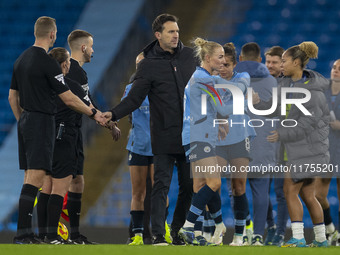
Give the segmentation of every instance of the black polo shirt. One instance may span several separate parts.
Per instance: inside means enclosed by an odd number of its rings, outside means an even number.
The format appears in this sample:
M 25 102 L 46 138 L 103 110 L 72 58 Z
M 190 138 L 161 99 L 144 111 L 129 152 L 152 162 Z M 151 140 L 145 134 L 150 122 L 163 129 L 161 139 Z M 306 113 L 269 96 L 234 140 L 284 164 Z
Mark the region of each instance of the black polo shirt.
M 57 109 L 58 111 L 55 118 L 56 118 L 56 123 L 59 124 L 60 122 L 64 122 L 67 126 L 73 126 L 80 127 L 82 122 L 82 114 L 75 111 L 66 106 L 63 101 L 59 98 L 58 97 L 56 101 L 57 103 Z M 89 106 L 91 102 L 89 98 L 79 83 L 70 79 L 66 77 L 65 78 L 65 82 L 72 92 L 74 94 L 80 98 L 85 104 Z
M 65 84 L 63 75 L 59 64 L 47 54 L 43 48 L 32 46 L 24 51 L 15 62 L 13 72 L 11 84 L 11 89 L 19 91 L 20 105 L 24 110 L 31 112 L 39 112 L 53 115 L 57 112 L 55 100 L 58 95 L 70 89 Z
M 88 79 L 86 71 L 79 65 L 78 61 L 75 60 L 71 58 L 70 62 L 71 62 L 69 73 L 65 76 L 68 78 L 79 83 L 86 93 L 87 95 L 89 91 Z
M 69 72 L 66 76 L 67 77 L 74 81 L 78 82 L 84 90 L 88 96 L 91 101 L 92 105 L 96 108 L 98 108 L 93 99 L 91 95 L 89 87 L 87 74 L 85 70 L 79 65 L 79 62 L 71 58 L 71 64 Z

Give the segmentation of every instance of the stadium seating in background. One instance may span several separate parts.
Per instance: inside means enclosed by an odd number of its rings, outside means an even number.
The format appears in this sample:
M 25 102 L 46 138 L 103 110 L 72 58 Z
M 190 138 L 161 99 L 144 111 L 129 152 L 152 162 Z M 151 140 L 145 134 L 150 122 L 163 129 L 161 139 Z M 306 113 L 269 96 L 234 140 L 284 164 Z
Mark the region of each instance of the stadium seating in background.
M 269 48 L 275 45 L 278 45 L 286 49 L 292 46 L 299 44 L 304 41 L 313 41 L 319 46 L 319 54 L 318 59 L 314 59 L 310 61 L 307 67 L 315 70 L 323 74 L 326 78 L 330 78 L 330 72 L 333 61 L 340 58 L 340 49 L 339 45 L 340 35 L 340 1 L 334 0 L 317 0 L 313 1 L 305 0 L 289 0 L 285 1 L 277 0 L 248 0 L 240 1 L 220 0 L 220 4 L 219 17 L 230 20 L 230 24 L 236 24 L 235 27 L 230 27 L 228 23 L 222 22 L 214 24 L 215 28 L 211 29 L 225 32 L 217 36 L 213 32 L 211 40 L 215 40 L 221 43 L 233 42 L 239 54 L 243 44 L 250 42 L 256 42 L 261 46 L 263 62 L 264 62 L 264 52 Z M 337 225 L 338 219 L 338 203 L 335 180 L 332 180 L 328 197 L 330 203 L 333 220 Z M 304 206 L 304 221 L 306 227 L 313 227 L 307 208 Z M 276 198 L 273 189 L 270 194 L 274 209 L 276 210 Z M 232 12 L 229 10 L 242 10 L 246 13 L 239 12 Z M 274 210 L 274 216 L 277 214 Z M 251 195 L 247 197 L 250 199 Z
M 34 43 L 34 23 L 37 18 L 44 15 L 54 17 L 57 21 L 58 30 L 57 39 L 55 46 L 64 46 L 68 35 L 72 30 L 74 25 L 88 0 L 79 0 L 75 1 L 61 0 L 53 0 L 49 1 L 41 0 L 24 1 L 18 0 L 0 0 L 0 55 L 2 56 L 0 59 L 0 141 L 0 147 L 11 128 L 15 120 L 10 108 L 7 98 L 10 85 L 13 65 L 17 57 L 27 48 Z
M 219 0 L 220 4 L 215 10 L 214 17 L 206 25 L 209 29 L 208 39 L 222 43 L 233 41 L 237 47 L 238 52 L 244 43 L 255 41 L 259 43 L 262 49 L 262 53 L 268 48 L 274 45 L 280 45 L 286 48 L 300 43 L 305 40 L 313 40 L 319 45 L 319 59 L 310 61 L 309 66 L 329 77 L 331 59 L 328 56 L 340 56 L 340 51 L 336 47 L 340 26 L 338 25 L 340 6 L 340 2 L 327 0 L 308 1 L 304 0 L 290 0 L 286 1 L 274 0 L 245 0 L 239 1 Z M 112 179 L 111 183 L 104 194 L 90 210 L 84 220 L 86 224 L 104 226 L 126 226 L 130 220 L 129 209 L 131 198 L 131 186 L 126 165 L 125 170 L 121 170 Z M 225 180 L 222 180 L 222 210 L 224 223 L 230 226 L 234 225 L 233 213 L 230 207 L 230 201 L 227 190 Z M 170 203 L 168 221 L 170 224 L 177 198 L 178 185 L 177 174 L 175 169 L 169 195 Z M 332 182 L 329 199 L 333 209 L 337 203 L 336 192 L 336 185 Z M 275 216 L 277 207 L 275 194 L 273 189 L 270 194 Z M 313 225 L 305 207 L 305 222 L 307 228 Z M 252 197 L 249 185 L 247 183 L 247 193 L 252 215 Z M 336 215 L 333 210 L 334 220 L 337 223 Z
M 278 44 L 285 49 L 298 44 L 304 41 L 314 41 L 319 47 L 319 59 L 310 61 L 308 67 L 314 69 L 322 74 L 326 77 L 330 77 L 330 69 L 332 64 L 335 59 L 340 57 L 340 47 L 338 47 L 338 43 L 340 36 L 340 2 L 335 0 L 318 0 L 314 1 L 302 0 L 290 0 L 286 1 L 272 0 L 246 0 L 249 6 L 244 20 L 239 24 L 230 38 L 226 37 L 221 39 L 221 43 L 231 41 L 235 44 L 239 53 L 242 45 L 248 42 L 254 41 L 258 43 L 262 49 L 262 55 L 266 49 Z M 227 0 L 221 0 L 222 3 L 231 2 Z
M 17 151 L 17 144 L 15 119 L 8 103 L 8 93 L 10 86 L 13 65 L 16 59 L 23 51 L 34 43 L 34 23 L 37 18 L 41 16 L 50 16 L 56 19 L 58 29 L 57 40 L 55 46 L 62 47 L 66 44 L 67 38 L 88 0 L 79 0 L 75 1 L 61 0 L 52 0 L 48 1 L 42 0 L 23 1 L 19 0 L 0 0 L 0 56 L 0 96 L 0 162 L 2 175 L 0 179 L 0 202 L 1 206 L 0 221 L 0 230 L 5 229 L 14 230 L 16 217 L 15 209 L 17 204 L 23 180 L 23 171 L 19 171 Z

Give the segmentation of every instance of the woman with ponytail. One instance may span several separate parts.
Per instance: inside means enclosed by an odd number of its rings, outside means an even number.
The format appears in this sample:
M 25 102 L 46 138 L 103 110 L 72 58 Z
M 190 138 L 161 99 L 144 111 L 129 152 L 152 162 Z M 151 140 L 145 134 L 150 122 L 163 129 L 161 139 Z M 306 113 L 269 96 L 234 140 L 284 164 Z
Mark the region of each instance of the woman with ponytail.
M 184 98 L 184 115 L 182 137 L 182 141 L 186 152 L 187 160 L 190 161 L 194 186 L 193 185 L 194 194 L 191 206 L 187 215 L 186 221 L 183 227 L 180 231 L 180 234 L 187 243 L 207 246 L 205 245 L 221 244 L 226 229 L 222 221 L 221 208 L 221 201 L 219 191 L 221 184 L 220 174 L 216 171 L 209 171 L 210 167 L 216 167 L 218 164 L 215 149 L 216 143 L 219 138 L 224 139 L 227 133 L 227 127 L 225 126 L 220 128 L 214 125 L 214 119 L 217 119 L 217 114 L 224 116 L 232 113 L 232 106 L 226 106 L 222 99 L 228 91 L 222 92 L 217 92 L 216 83 L 225 84 L 229 82 L 217 76 L 211 75 L 215 72 L 219 73 L 225 62 L 223 46 L 215 42 L 205 40 L 197 37 L 194 42 L 197 57 L 201 60 L 201 66 L 197 67 L 185 89 Z M 202 214 L 207 205 L 216 225 L 214 234 L 210 243 L 203 237 L 201 229 L 195 227 L 195 223 Z M 241 84 L 229 83 L 234 84 L 244 91 L 247 85 Z M 207 99 L 205 103 L 201 99 L 205 97 Z M 205 104 L 205 113 L 203 110 Z
M 310 58 L 317 58 L 318 52 L 318 46 L 313 42 L 304 42 L 299 45 L 291 47 L 282 54 L 282 66 L 284 78 L 279 82 L 281 87 L 290 87 L 301 88 L 309 90 L 311 97 L 309 101 L 303 104 L 311 115 L 306 115 L 295 105 L 287 105 L 286 115 L 280 116 L 284 119 L 295 120 L 296 125 L 293 127 L 286 127 L 280 126 L 267 137 L 268 142 L 281 142 L 281 161 L 289 167 L 290 171 L 287 175 L 284 184 L 284 191 L 291 220 L 292 238 L 281 247 L 306 247 L 306 242 L 304 237 L 303 214 L 303 208 L 299 195 L 306 205 L 309 211 L 314 227 L 315 239 L 310 246 L 315 247 L 324 247 L 328 246 L 325 233 L 325 227 L 322 208 L 315 195 L 315 177 L 321 173 L 312 169 L 318 166 L 326 166 L 329 162 L 329 154 L 328 149 L 329 145 L 328 138 L 329 129 L 328 125 L 330 117 L 326 98 L 324 92 L 329 87 L 329 82 L 320 74 L 314 71 L 305 68 Z M 287 97 L 291 99 L 305 98 L 301 93 L 288 93 Z M 258 107 L 261 103 L 254 106 Z

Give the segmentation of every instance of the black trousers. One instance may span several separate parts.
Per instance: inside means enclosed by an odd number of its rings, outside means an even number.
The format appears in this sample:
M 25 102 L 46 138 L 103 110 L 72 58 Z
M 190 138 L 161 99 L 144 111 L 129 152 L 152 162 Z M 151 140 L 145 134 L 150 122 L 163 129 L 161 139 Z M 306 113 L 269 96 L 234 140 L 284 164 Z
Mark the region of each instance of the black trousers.
M 172 232 L 176 234 L 185 222 L 187 213 L 190 207 L 193 190 L 193 182 L 190 176 L 190 164 L 186 162 L 185 154 L 162 154 L 160 155 L 154 155 L 154 184 L 151 196 L 151 215 L 152 231 L 153 235 L 165 235 L 165 220 L 166 202 L 172 178 L 174 165 L 176 164 L 178 171 L 179 192 L 171 226 Z

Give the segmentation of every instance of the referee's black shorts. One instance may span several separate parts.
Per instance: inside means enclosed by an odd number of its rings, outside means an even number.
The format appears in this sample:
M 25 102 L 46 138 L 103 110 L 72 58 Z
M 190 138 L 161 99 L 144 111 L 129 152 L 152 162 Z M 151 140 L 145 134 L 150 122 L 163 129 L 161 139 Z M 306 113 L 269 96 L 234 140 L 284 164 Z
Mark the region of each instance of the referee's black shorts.
M 23 111 L 20 117 L 18 124 L 18 135 L 19 157 L 19 164 L 20 168 L 25 170 L 29 169 L 33 169 L 44 170 L 48 172 L 52 170 L 53 151 L 55 140 L 55 119 L 54 115 L 44 114 L 45 113 Z
M 77 127 L 65 126 L 64 131 L 61 136 L 61 139 L 56 139 L 54 150 L 53 163 L 53 168 L 51 174 L 52 178 L 64 178 L 70 175 L 74 177 L 77 175 L 79 166 L 79 161 L 84 159 L 79 157 L 78 141 L 81 130 Z

